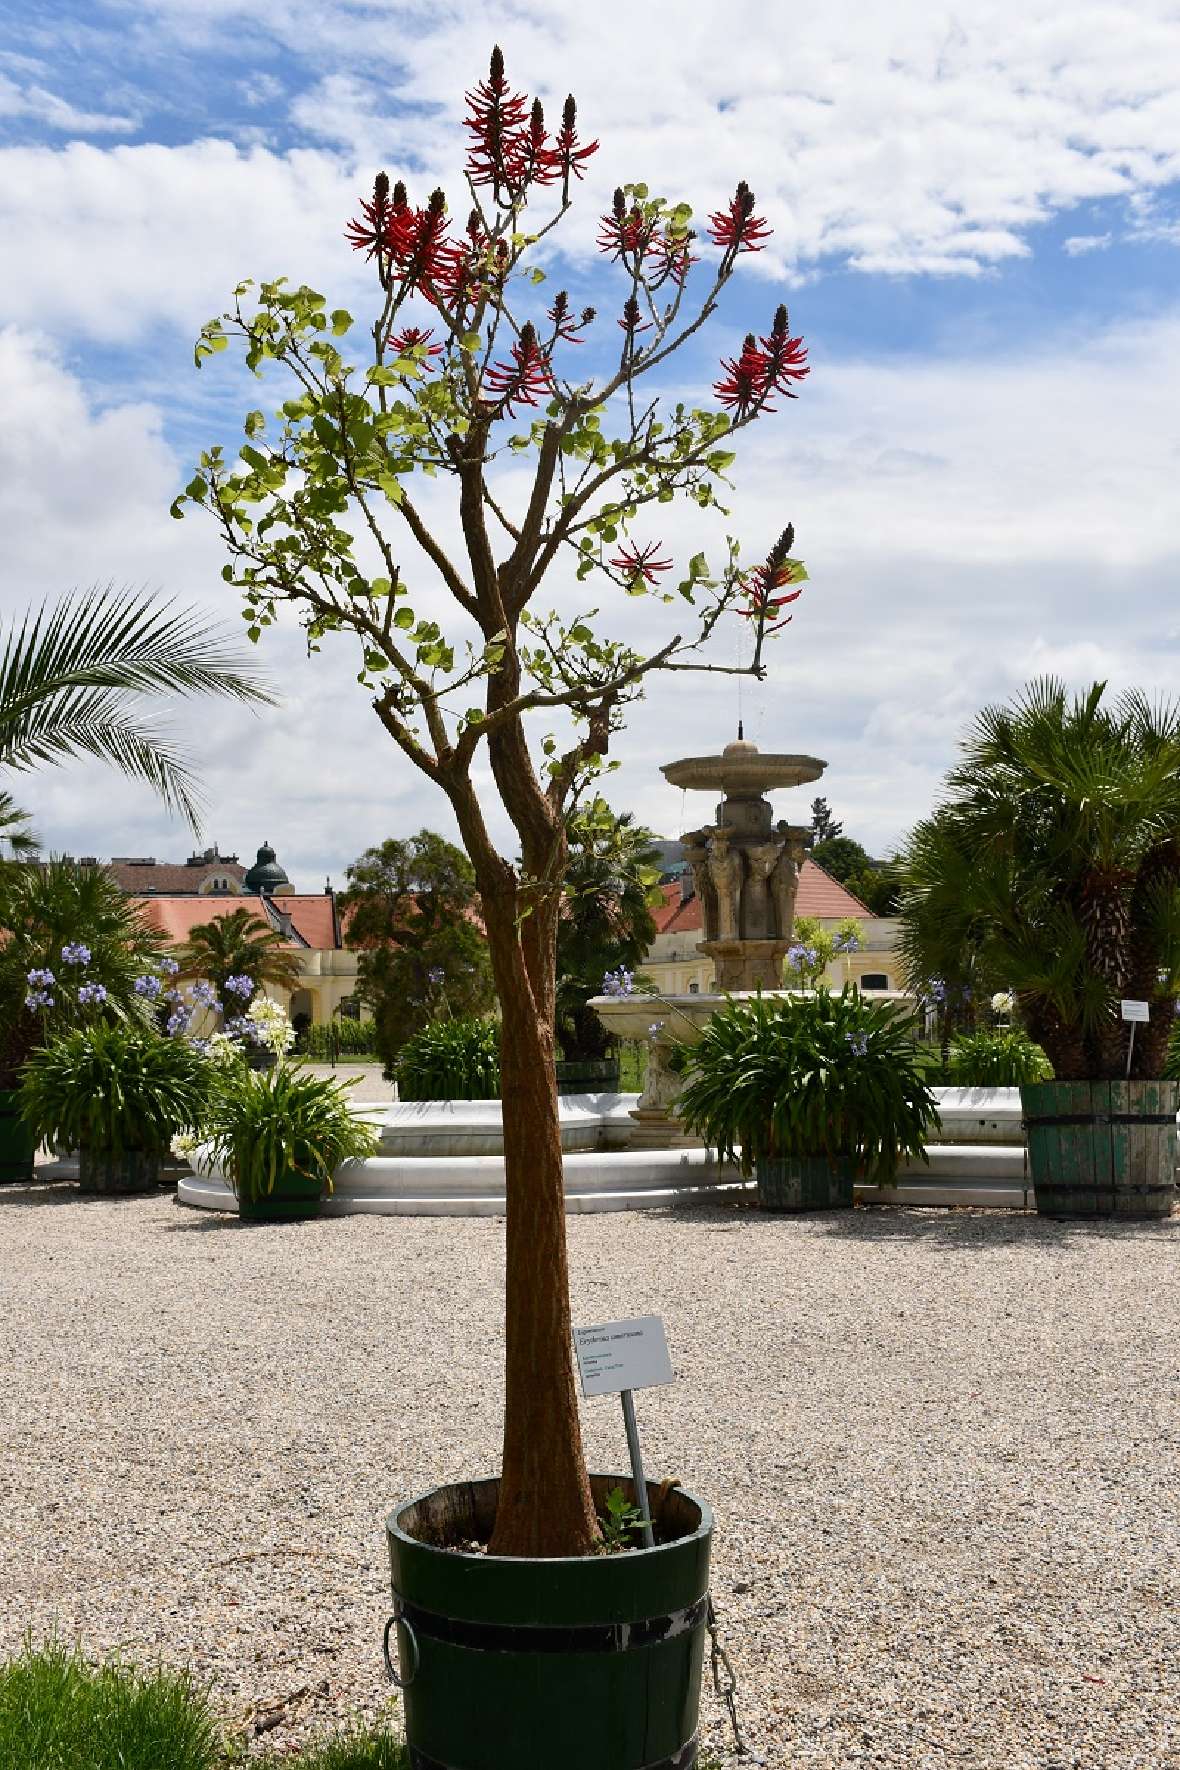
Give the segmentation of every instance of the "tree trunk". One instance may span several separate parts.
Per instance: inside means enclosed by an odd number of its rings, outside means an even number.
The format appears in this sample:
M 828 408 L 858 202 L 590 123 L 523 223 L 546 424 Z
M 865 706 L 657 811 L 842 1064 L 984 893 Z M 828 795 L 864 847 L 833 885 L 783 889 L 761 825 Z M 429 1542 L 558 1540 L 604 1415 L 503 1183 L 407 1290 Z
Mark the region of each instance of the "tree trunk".
M 553 963 L 545 948 L 555 945 L 550 913 L 541 907 L 519 925 L 504 926 L 505 904 L 484 902 L 501 1009 L 501 1068 L 507 1205 L 505 1410 L 500 1499 L 489 1553 L 541 1559 L 592 1553 L 601 1536 L 585 1468 L 573 1358 L 560 1126 L 555 1071 Z

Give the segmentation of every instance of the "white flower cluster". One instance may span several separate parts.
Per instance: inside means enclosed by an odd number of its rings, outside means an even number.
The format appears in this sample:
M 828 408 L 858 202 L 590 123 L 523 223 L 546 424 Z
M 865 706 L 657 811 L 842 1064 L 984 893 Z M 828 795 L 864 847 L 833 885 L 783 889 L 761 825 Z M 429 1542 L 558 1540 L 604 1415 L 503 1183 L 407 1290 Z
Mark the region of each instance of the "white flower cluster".
M 250 1005 L 245 1017 L 257 1029 L 254 1036 L 259 1044 L 272 1050 L 276 1056 L 282 1056 L 291 1049 L 295 1041 L 295 1032 L 284 1009 L 260 993 Z
M 998 1015 L 1010 1015 L 1014 1007 L 1014 998 L 1011 992 L 1002 991 L 994 994 L 991 999 L 991 1009 Z

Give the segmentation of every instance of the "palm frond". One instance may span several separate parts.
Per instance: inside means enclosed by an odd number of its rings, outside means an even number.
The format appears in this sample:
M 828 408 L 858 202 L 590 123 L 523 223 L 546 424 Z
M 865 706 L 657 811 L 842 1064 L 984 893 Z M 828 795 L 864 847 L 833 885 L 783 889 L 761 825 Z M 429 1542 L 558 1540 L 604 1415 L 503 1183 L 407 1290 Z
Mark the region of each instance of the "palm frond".
M 273 704 L 274 697 L 250 671 L 246 658 L 227 644 L 223 631 L 198 612 L 110 587 L 98 593 L 74 594 L 30 612 L 7 635 L 0 653 L 0 765 L 21 771 L 81 754 L 94 755 L 149 785 L 197 828 L 197 800 L 191 771 L 158 730 L 137 716 L 133 703 L 138 696 L 208 694 L 247 704 Z

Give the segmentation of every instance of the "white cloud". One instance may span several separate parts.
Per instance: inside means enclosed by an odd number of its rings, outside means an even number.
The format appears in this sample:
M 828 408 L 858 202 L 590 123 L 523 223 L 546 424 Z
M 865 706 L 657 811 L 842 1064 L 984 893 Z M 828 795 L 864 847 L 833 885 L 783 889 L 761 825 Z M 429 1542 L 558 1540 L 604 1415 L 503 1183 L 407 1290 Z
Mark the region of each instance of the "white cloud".
M 690 199 L 703 216 L 747 176 L 777 232 L 756 270 L 802 279 L 819 263 L 847 262 L 869 273 L 981 276 L 1032 249 L 1037 224 L 1089 201 L 1120 199 L 1144 212 L 1180 175 L 1180 21 L 1170 0 L 1141 0 L 1130 14 L 1087 2 L 1063 12 L 1053 0 L 977 0 L 964 19 L 913 0 L 875 12 L 854 0 L 802 11 L 787 22 L 755 0 L 733 0 L 721 22 L 713 4 L 581 5 L 523 0 L 488 7 L 461 0 L 444 9 L 343 0 L 136 0 L 125 8 L 128 25 L 164 55 L 238 32 L 245 57 L 298 46 L 307 85 L 292 98 L 292 124 L 324 151 L 244 152 L 226 141 L 97 149 L 12 149 L 0 154 L 0 254 L 7 267 L 0 317 L 119 337 L 161 320 L 190 326 L 247 269 L 288 269 L 340 285 L 351 275 L 340 229 L 377 164 L 411 171 L 416 192 L 442 178 L 462 212 L 457 125 L 464 87 L 480 75 L 490 40 L 502 39 L 514 78 L 542 94 L 554 119 L 570 83 L 577 87 L 585 130 L 603 139 L 584 193 L 561 235 L 571 249 L 589 254 L 598 217 L 614 183 L 633 177 Z M 260 66 L 242 78 L 255 94 L 273 96 L 275 76 Z
M 1067 237 L 1062 244 L 1062 248 L 1069 256 L 1074 257 L 1109 249 L 1113 241 L 1113 233 L 1108 232 L 1101 234 L 1079 235 Z
M 1180 313 L 1151 322 L 1062 339 L 1044 355 L 882 364 L 818 360 L 803 398 L 747 440 L 737 467 L 731 524 L 752 559 L 792 517 L 813 578 L 792 625 L 775 645 L 767 684 L 691 676 L 656 682 L 618 747 L 626 765 L 607 792 L 667 834 L 681 827 L 681 795 L 663 784 L 658 764 L 726 742 L 741 712 L 762 747 L 809 751 L 830 761 L 825 789 L 850 831 L 881 852 L 926 808 L 970 713 L 1044 670 L 1170 691 L 1180 645 L 1171 619 L 1180 573 L 1172 510 L 1180 457 L 1172 416 L 1180 400 Z M 8 420 L 0 437 L 0 613 L 10 615 L 41 595 L 106 578 L 158 586 L 236 618 L 236 605 L 220 584 L 217 538 L 199 516 L 174 524 L 166 508 L 185 471 L 163 442 L 158 411 L 140 401 L 98 410 L 48 342 L 10 331 L 0 337 L 0 398 Z M 278 713 L 188 712 L 184 724 L 218 809 L 209 835 L 245 850 L 269 835 L 297 881 L 312 888 L 385 833 L 451 827 L 443 798 L 404 763 L 374 720 L 344 641 L 309 663 L 293 633 L 259 649 L 287 697 Z M 36 776 L 29 790 L 46 838 L 75 852 L 180 852 L 189 838 L 160 817 L 146 793 L 84 767 Z M 682 557 L 701 543 L 717 553 L 720 526 L 681 514 L 636 530 Z M 612 637 L 668 633 L 661 608 L 616 598 L 603 602 Z M 719 637 L 713 657 L 733 662 L 739 641 L 733 627 Z M 586 588 L 559 582 L 542 599 L 585 600 Z M 406 568 L 417 593 L 430 574 L 411 554 Z M 449 489 L 440 480 L 430 493 L 441 512 Z
M 35 84 L 20 86 L 0 73 L 0 118 L 12 120 L 24 119 L 66 133 L 81 134 L 129 133 L 137 126 L 131 117 L 80 110 L 41 85 Z

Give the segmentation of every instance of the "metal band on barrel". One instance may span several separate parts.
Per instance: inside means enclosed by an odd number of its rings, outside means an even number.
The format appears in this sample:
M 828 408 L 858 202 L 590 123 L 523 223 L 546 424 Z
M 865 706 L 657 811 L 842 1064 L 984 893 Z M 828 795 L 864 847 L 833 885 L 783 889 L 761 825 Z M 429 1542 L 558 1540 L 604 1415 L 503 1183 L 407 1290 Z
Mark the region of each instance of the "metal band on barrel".
M 1176 1114 L 1145 1115 L 1126 1113 L 1089 1113 L 1039 1116 L 1027 1116 L 1023 1122 L 1026 1127 L 1045 1126 L 1091 1126 L 1122 1125 L 1157 1126 L 1176 1125 Z
M 672 1756 L 640 1766 L 636 1766 L 636 1770 L 694 1770 L 698 1756 L 698 1741 L 696 1736 Z M 409 1754 L 410 1770 L 452 1770 L 452 1768 L 410 1747 Z
M 482 1652 L 579 1654 L 586 1653 L 617 1653 L 646 1648 L 687 1633 L 705 1624 L 707 1597 L 702 1597 L 689 1607 L 669 1614 L 630 1622 L 587 1625 L 509 1625 L 452 1618 L 403 1602 L 400 1613 L 419 1639 L 432 1639 Z

